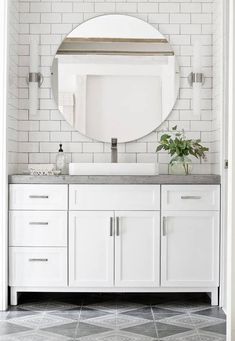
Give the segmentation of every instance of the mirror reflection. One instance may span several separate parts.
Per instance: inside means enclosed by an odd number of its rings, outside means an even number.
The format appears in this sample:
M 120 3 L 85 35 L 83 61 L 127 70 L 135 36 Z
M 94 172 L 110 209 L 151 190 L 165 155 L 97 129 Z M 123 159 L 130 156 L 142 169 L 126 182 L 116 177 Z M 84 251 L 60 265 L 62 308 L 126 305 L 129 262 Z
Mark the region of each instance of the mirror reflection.
M 64 39 L 55 56 L 52 68 L 52 84 L 54 97 L 62 114 L 74 129 L 87 136 L 99 141 L 110 142 L 113 137 L 120 142 L 132 141 L 148 134 L 159 126 L 167 117 L 174 105 L 178 91 L 178 74 L 174 52 L 165 37 L 149 24 L 139 19 L 124 15 L 104 15 L 85 22 L 77 27 Z

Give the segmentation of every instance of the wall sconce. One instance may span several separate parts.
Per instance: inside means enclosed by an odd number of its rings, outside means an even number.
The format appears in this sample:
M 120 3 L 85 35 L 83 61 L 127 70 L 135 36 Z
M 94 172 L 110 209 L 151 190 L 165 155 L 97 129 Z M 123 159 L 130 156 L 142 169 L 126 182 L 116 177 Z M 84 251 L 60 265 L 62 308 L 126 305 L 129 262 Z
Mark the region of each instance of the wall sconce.
M 28 77 L 29 91 L 29 113 L 31 116 L 35 116 L 39 107 L 38 92 L 38 88 L 42 85 L 43 81 L 43 77 L 41 73 L 40 73 L 38 69 L 39 67 L 39 56 L 38 41 L 37 37 L 33 36 L 30 41 L 30 68 Z
M 193 91 L 192 97 L 193 107 L 193 115 L 198 116 L 200 115 L 201 107 L 201 88 L 202 86 L 205 82 L 205 77 L 203 73 L 202 74 L 201 57 L 201 46 L 200 41 L 196 41 L 193 46 L 193 60 L 192 67 L 193 71 L 189 74 L 188 79 L 188 81 Z

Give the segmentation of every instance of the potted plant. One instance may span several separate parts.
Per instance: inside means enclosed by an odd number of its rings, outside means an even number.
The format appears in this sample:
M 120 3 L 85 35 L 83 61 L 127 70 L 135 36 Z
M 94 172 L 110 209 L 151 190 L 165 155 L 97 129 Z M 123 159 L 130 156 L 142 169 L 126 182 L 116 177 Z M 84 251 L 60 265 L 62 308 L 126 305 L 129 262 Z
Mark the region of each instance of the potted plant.
M 181 132 L 177 130 L 177 125 L 172 128 L 173 133 L 166 133 L 162 135 L 160 141 L 160 145 L 157 147 L 156 152 L 162 150 L 166 150 L 170 154 L 172 158 L 169 164 L 170 168 L 170 174 L 183 174 L 187 175 L 191 173 L 192 169 L 192 163 L 189 157 L 190 155 L 201 159 L 205 159 L 206 157 L 205 152 L 210 149 L 201 145 L 201 139 L 192 140 L 194 139 L 186 139 L 183 129 Z

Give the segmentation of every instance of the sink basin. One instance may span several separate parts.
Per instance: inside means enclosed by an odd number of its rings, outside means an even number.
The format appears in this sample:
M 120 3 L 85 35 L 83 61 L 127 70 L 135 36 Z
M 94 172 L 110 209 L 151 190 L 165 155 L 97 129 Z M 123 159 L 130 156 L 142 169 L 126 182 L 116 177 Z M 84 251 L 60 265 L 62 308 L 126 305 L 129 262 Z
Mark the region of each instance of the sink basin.
M 152 163 L 69 163 L 69 175 L 158 175 L 158 164 Z

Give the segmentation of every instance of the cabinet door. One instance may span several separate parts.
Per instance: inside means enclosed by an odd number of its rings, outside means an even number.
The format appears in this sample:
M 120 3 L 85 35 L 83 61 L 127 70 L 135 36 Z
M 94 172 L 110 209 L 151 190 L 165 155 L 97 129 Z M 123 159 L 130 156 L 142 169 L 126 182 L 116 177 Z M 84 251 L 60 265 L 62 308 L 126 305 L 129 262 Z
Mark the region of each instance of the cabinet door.
M 159 286 L 159 274 L 160 252 L 160 213 L 155 211 L 141 211 L 137 212 L 133 211 L 115 211 L 115 285 L 118 287 L 155 287 Z
M 219 213 L 211 211 L 187 211 L 181 212 L 169 211 L 165 211 L 162 216 L 161 247 L 161 285 L 165 287 L 214 287 L 219 285 Z
M 81 211 L 77 212 L 70 212 L 69 235 L 69 285 L 73 287 L 108 287 L 113 286 L 114 241 L 113 228 L 113 212 L 103 211 Z

